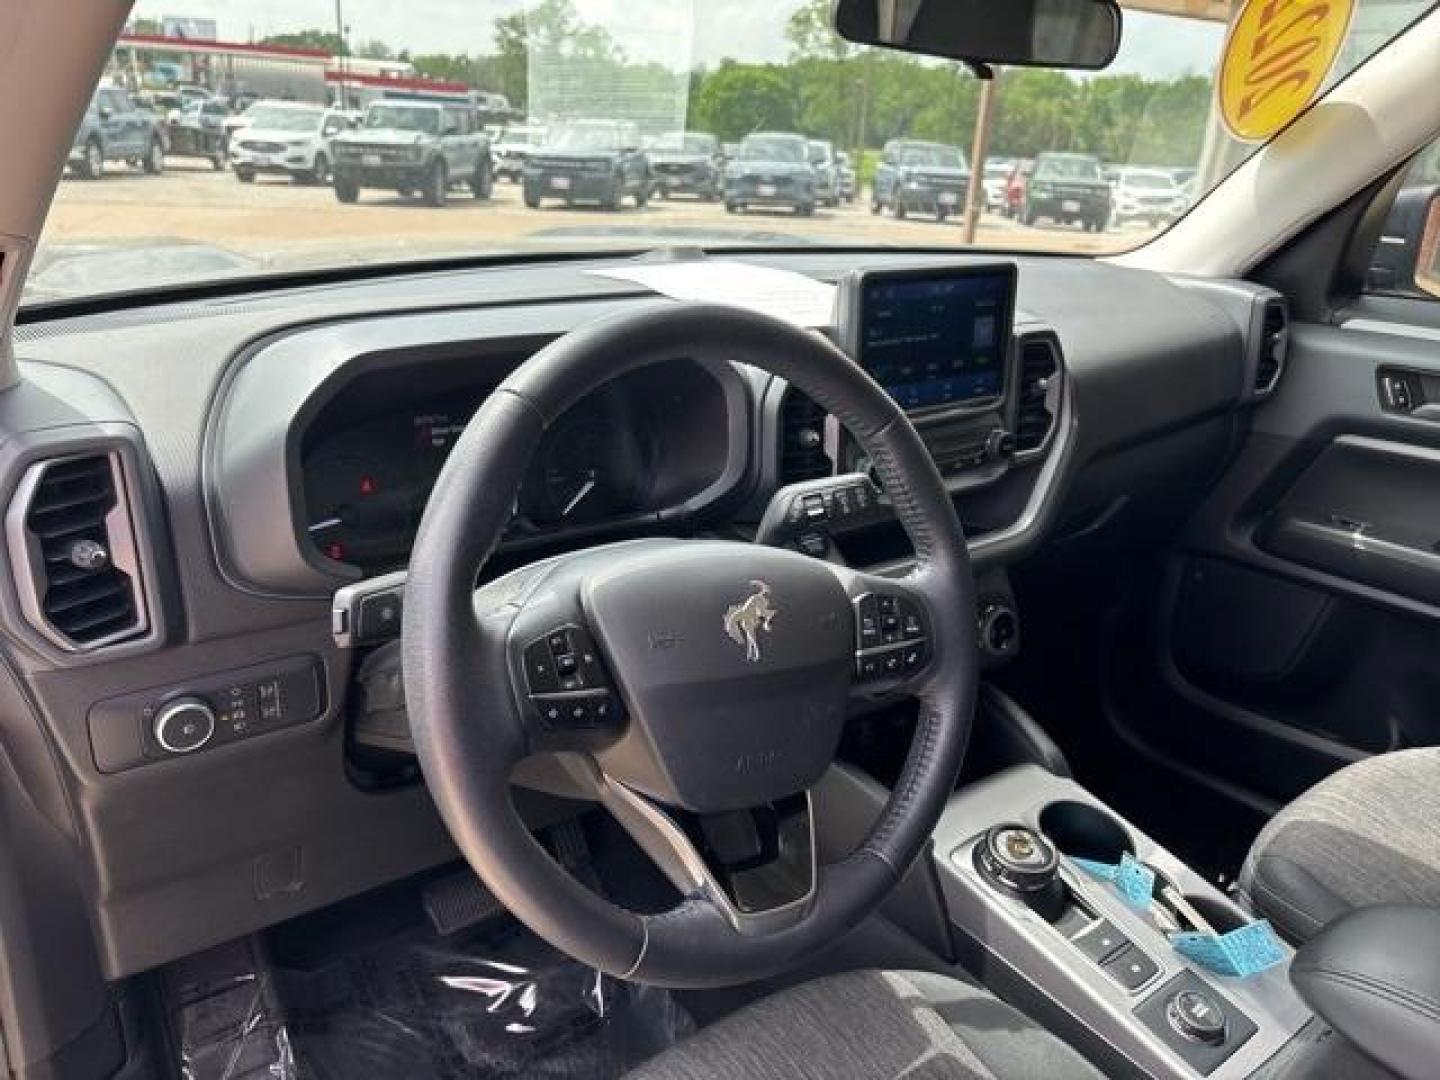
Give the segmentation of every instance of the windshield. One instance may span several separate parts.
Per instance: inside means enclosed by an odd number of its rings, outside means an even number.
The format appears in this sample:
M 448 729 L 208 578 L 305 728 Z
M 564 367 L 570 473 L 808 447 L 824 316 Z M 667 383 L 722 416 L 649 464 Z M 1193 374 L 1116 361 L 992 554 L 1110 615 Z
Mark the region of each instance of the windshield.
M 1159 173 L 1128 172 L 1122 175 L 1122 183 L 1131 188 L 1144 189 L 1171 189 L 1174 185 L 1174 181 L 1170 176 Z
M 161 170 L 140 142 L 105 150 L 102 183 L 82 182 L 96 114 L 81 128 L 33 258 L 24 300 L 31 303 L 149 287 L 193 286 L 219 277 L 582 251 L 628 254 L 680 245 L 711 250 L 740 248 L 951 249 L 1103 255 L 1142 246 L 1192 207 L 1263 144 L 1263 136 L 1237 137 L 1220 117 L 1221 62 L 1232 18 L 1269 0 L 1124 0 L 1121 49 L 1107 70 L 1079 72 L 1009 66 L 998 69 L 984 109 L 981 82 L 964 63 L 848 44 L 831 29 L 833 0 L 406 0 L 269 0 L 136 0 L 99 83 L 150 102 L 165 131 Z M 334 110 L 360 130 L 334 140 L 327 183 L 314 183 L 310 156 L 292 166 L 294 183 L 258 182 L 238 137 L 240 128 L 314 130 L 319 118 L 276 110 L 278 103 Z M 1435 5 L 1436 0 L 1349 0 L 1338 58 L 1323 74 L 1316 100 Z M 615 191 L 608 175 L 551 169 L 544 154 L 482 154 L 488 131 L 491 146 L 524 144 L 562 152 L 724 154 L 725 166 L 626 159 Z M 464 212 L 443 213 L 412 149 L 388 146 L 379 129 L 436 134 L 450 180 L 440 200 Z M 1161 216 L 1121 213 L 1122 187 L 1172 191 L 1174 209 Z M 211 109 L 192 126 L 162 124 L 172 108 L 205 95 Z M 178 23 L 203 25 L 210 41 L 166 35 Z M 824 161 L 806 175 L 814 144 L 829 144 Z M 1405 90 L 1418 102 L 1436 90 L 1428 83 Z M 650 199 L 636 195 L 637 176 L 648 177 Z M 485 162 L 499 184 L 471 174 Z M 986 156 L 969 160 L 978 135 Z
M 552 148 L 559 150 L 594 150 L 603 151 L 619 149 L 621 145 L 621 133 L 618 127 L 611 125 L 588 124 L 560 127 L 546 143 Z
M 391 129 L 435 134 L 440 130 L 440 111 L 434 108 L 384 104 L 370 106 L 364 117 L 364 127 L 368 129 Z
M 677 133 L 668 133 L 656 139 L 652 145 L 653 150 L 663 153 L 709 154 L 715 152 L 715 140 L 709 136 Z
M 737 157 L 742 161 L 793 163 L 808 163 L 809 153 L 806 143 L 796 138 L 778 137 L 752 137 L 742 141 Z
M 261 110 L 257 115 L 253 110 L 246 114 L 250 129 L 259 130 L 290 132 L 310 132 L 319 128 L 325 111 L 318 109 L 313 110 L 272 108 L 268 110 Z
M 910 146 L 900 150 L 898 154 L 898 163 L 903 166 L 964 168 L 963 157 L 957 149 L 937 146 L 922 147 Z
M 1102 179 L 1100 162 L 1095 158 L 1076 156 L 1050 156 L 1038 159 L 1034 175 L 1034 180 L 1059 180 L 1098 181 Z

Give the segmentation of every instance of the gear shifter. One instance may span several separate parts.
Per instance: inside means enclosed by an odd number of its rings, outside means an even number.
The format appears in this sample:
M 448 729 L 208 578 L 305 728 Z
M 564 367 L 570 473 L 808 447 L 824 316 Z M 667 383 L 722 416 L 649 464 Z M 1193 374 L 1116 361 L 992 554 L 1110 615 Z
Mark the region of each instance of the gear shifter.
M 1055 922 L 1065 910 L 1067 890 L 1058 875 L 1058 857 L 1055 848 L 1039 834 L 1024 825 L 1014 823 L 997 825 L 988 830 L 975 849 L 975 862 L 980 874 L 994 887 L 1017 898 L 1050 922 Z

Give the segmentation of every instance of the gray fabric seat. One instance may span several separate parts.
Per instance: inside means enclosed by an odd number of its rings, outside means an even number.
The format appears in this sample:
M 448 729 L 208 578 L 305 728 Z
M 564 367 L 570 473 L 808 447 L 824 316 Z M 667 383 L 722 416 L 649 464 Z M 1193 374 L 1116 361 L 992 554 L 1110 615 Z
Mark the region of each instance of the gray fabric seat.
M 1009 1006 L 977 987 L 929 973 L 862 971 L 822 978 L 766 998 L 715 1023 L 632 1072 L 626 1080 L 924 1080 L 1018 1080 L 1022 1078 L 1097 1080 L 1102 1075 L 1071 1049 Z
M 1440 904 L 1440 747 L 1386 753 L 1348 766 L 1322 781 L 1277 814 L 1254 842 L 1240 878 L 1241 889 L 1253 909 L 1269 918 L 1280 932 L 1294 942 L 1305 941 L 1333 919 L 1357 907 L 1391 902 Z

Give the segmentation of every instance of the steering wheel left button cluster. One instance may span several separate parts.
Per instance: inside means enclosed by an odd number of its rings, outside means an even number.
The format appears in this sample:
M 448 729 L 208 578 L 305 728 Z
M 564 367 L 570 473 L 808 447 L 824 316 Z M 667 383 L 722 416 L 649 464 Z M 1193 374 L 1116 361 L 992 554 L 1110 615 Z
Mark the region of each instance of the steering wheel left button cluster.
M 576 625 L 557 627 L 527 644 L 523 652 L 526 688 L 529 702 L 543 734 L 554 735 L 563 733 L 608 732 L 615 729 L 623 717 L 623 708 L 600 659 L 593 640 L 587 631 Z
M 855 674 L 862 683 L 879 685 L 904 681 L 916 676 L 926 665 L 930 657 L 929 636 L 923 609 L 918 602 L 908 597 L 886 593 L 870 593 L 856 599 L 856 637 Z

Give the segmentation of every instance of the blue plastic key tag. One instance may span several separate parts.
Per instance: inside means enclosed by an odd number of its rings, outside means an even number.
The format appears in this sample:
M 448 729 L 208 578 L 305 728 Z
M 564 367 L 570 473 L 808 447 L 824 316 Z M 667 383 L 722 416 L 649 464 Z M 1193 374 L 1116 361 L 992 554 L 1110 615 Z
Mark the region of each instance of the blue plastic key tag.
M 1246 977 L 1264 971 L 1281 963 L 1286 959 L 1286 952 L 1267 920 L 1260 920 L 1219 935 L 1196 932 L 1180 932 L 1169 937 L 1172 947 L 1183 956 L 1218 974 Z
M 1113 883 L 1124 899 L 1132 906 L 1143 909 L 1150 905 L 1154 890 L 1155 872 L 1126 851 L 1119 864 L 1110 864 L 1075 857 L 1074 862 L 1091 875 L 1101 880 Z

